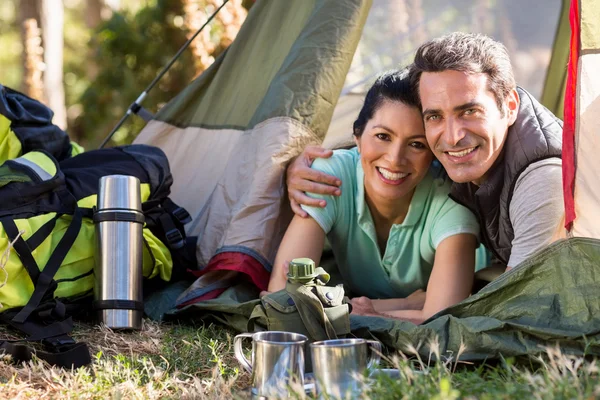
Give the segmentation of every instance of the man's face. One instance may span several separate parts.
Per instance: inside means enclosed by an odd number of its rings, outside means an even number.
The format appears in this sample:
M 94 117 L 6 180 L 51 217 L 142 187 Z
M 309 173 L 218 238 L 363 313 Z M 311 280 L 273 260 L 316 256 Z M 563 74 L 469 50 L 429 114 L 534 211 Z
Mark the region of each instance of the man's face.
M 480 185 L 485 179 L 487 173 L 499 156 L 507 135 L 508 127 L 514 123 L 517 114 L 519 102 L 516 90 L 512 91 L 504 102 L 504 112 L 499 110 L 493 93 L 488 90 L 488 75 L 483 73 L 470 74 L 458 71 L 449 70 L 441 72 L 423 72 L 420 78 L 419 89 L 427 140 L 434 154 L 443 165 L 453 181 L 461 183 L 470 182 Z

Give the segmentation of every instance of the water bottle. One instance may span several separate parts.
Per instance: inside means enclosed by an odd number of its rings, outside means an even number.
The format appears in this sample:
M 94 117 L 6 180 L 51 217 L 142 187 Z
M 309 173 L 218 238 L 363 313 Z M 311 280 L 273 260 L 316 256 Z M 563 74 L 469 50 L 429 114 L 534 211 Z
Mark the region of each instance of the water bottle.
M 96 233 L 94 305 L 99 321 L 113 329 L 141 329 L 143 310 L 142 275 L 142 256 L 144 215 L 141 210 L 140 181 L 137 177 L 121 175 L 111 175 L 100 178 L 97 203 L 93 218 Z

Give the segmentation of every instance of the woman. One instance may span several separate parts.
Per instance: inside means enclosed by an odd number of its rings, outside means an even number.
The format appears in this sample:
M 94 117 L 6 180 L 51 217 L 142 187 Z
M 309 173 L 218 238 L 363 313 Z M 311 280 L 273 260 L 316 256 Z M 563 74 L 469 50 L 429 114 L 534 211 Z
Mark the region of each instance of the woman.
M 326 199 L 326 208 L 302 206 L 310 218 L 295 216 L 287 230 L 277 254 L 269 286 L 269 292 L 285 288 L 287 261 L 297 257 L 311 257 L 318 265 L 326 235 L 330 242 L 345 285 L 354 293 L 364 297 L 353 299 L 354 312 L 369 315 L 382 314 L 419 323 L 443 309 L 469 296 L 473 281 L 478 225 L 470 211 L 448 199 L 450 183 L 439 168 L 432 165 L 434 158 L 428 146 L 417 99 L 410 86 L 407 70 L 389 72 L 379 77 L 368 92 L 362 109 L 354 125 L 354 137 L 357 147 L 351 150 L 336 150 L 330 159 L 315 159 L 312 167 L 339 178 L 345 184 L 341 196 L 311 196 Z M 425 288 L 429 295 L 406 297 Z

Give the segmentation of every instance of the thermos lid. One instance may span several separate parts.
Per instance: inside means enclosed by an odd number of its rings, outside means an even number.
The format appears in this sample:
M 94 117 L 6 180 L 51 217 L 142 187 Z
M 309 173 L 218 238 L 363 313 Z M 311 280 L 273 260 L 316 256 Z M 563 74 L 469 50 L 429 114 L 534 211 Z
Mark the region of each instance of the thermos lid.
M 289 268 L 287 277 L 291 281 L 308 281 L 318 276 L 315 271 L 315 264 L 313 260 L 309 258 L 297 258 L 292 260 L 289 264 Z
M 111 209 L 132 210 L 141 212 L 142 208 L 141 205 L 140 182 L 137 177 L 124 175 L 109 175 L 100 178 L 99 183 L 97 202 L 97 210 L 101 211 L 105 209 Z

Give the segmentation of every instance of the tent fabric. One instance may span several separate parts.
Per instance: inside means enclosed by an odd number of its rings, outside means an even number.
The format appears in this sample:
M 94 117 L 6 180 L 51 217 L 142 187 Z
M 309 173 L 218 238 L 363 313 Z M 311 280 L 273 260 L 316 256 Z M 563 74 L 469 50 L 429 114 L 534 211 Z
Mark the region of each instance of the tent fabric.
M 354 123 L 363 104 L 366 93 L 351 93 L 341 97 L 338 102 L 334 110 L 331 123 L 322 144 L 323 147 L 331 149 L 341 148 L 354 145 L 352 128 Z
M 580 5 L 581 9 L 581 48 L 583 52 L 590 50 L 598 50 L 600 47 L 600 24 L 598 21 L 598 17 L 600 14 L 600 2 L 597 0 L 582 0 Z
M 600 47 L 595 54 L 584 54 L 580 60 L 580 78 L 582 82 L 579 88 L 578 114 L 579 118 L 576 149 L 577 153 L 577 168 L 575 184 L 575 205 L 578 218 L 574 221 L 573 234 L 577 236 L 600 238 L 600 227 L 598 223 L 600 219 L 600 177 L 597 160 L 600 149 L 600 77 L 598 73 L 600 65 Z
M 489 284 L 477 294 L 452 307 L 448 308 L 420 326 L 413 326 L 406 322 L 360 317 L 353 321 L 353 330 L 368 324 L 371 333 L 389 347 L 406 350 L 409 343 L 416 347 L 420 342 L 424 345 L 418 352 L 423 356 L 429 355 L 430 343 L 438 342 L 441 354 L 458 354 L 462 343 L 465 349 L 460 359 L 476 361 L 491 358 L 539 354 L 546 347 L 553 347 L 559 344 L 563 352 L 576 355 L 600 355 L 600 319 L 596 318 L 600 310 L 600 298 L 597 293 L 600 282 L 600 240 L 588 238 L 571 238 L 554 243 Z
M 253 6 L 236 39 L 228 49 L 211 67 L 161 110 L 139 135 L 135 142 L 158 146 L 166 153 L 170 161 L 175 183 L 172 189 L 172 199 L 188 210 L 194 221 L 186 227 L 189 235 L 198 235 L 197 258 L 201 269 L 209 264 L 215 255 L 225 252 L 238 252 L 254 258 L 269 272 L 279 243 L 291 216 L 284 189 L 285 164 L 308 143 L 320 143 L 324 137 L 371 4 L 371 0 L 309 0 L 286 2 L 258 0 Z
M 568 64 L 570 49 L 570 2 L 566 0 L 562 2 L 562 8 L 558 26 L 553 45 L 551 58 L 546 75 L 543 91 L 540 99 L 542 104 L 555 114 L 559 118 L 563 119 L 564 111 L 564 97 L 566 90 L 566 84 L 567 68 L 564 67 Z
M 580 33 L 580 46 L 577 52 L 577 74 L 575 128 L 573 136 L 576 156 L 574 186 L 574 207 L 577 217 L 573 223 L 573 236 L 600 238 L 600 227 L 598 223 L 600 219 L 600 175 L 598 171 L 596 158 L 600 150 L 600 84 L 600 77 L 597 72 L 600 67 L 600 21 L 597 16 L 600 11 L 600 1 L 580 1 L 580 15 L 578 20 Z M 578 1 L 572 1 L 576 7 Z
M 421 325 L 415 325 L 409 322 L 377 317 L 351 316 L 351 330 L 353 336 L 379 339 L 387 348 L 410 352 L 411 347 L 417 349 L 420 355 L 426 359 L 437 346 L 440 356 L 449 357 L 461 353 L 460 359 L 464 361 L 479 361 L 501 357 L 535 355 L 543 352 L 545 347 L 554 347 L 559 343 L 562 351 L 568 354 L 600 356 L 600 298 L 597 293 L 600 282 L 600 240 L 588 238 L 572 238 L 557 242 L 540 252 L 494 281 L 477 293 L 458 304 L 443 311 Z M 167 314 L 167 319 L 209 319 L 219 321 L 238 331 L 246 331 L 248 319 L 257 303 L 255 289 L 248 285 L 240 284 L 225 291 L 220 297 L 185 307 Z

